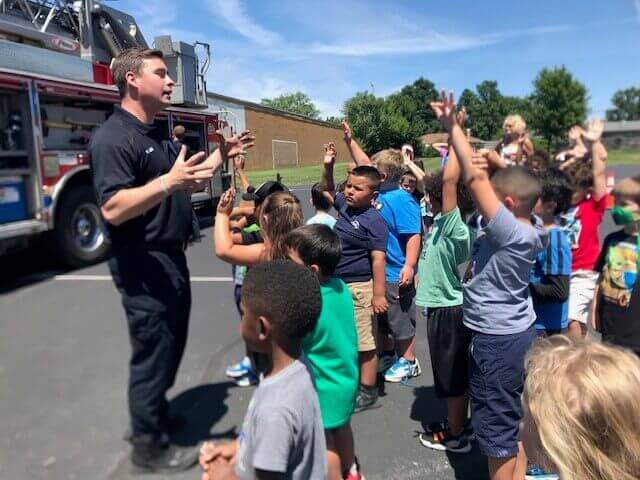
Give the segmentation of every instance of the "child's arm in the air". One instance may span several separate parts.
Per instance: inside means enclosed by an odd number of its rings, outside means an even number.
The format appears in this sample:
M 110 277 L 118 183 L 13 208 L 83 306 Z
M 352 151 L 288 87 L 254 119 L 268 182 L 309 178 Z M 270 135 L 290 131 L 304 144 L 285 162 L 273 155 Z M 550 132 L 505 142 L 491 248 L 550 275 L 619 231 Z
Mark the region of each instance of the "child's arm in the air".
M 324 146 L 325 152 L 323 162 L 323 170 L 320 182 L 320 188 L 331 195 L 332 201 L 335 196 L 334 168 L 336 157 L 336 147 L 332 142 Z
M 352 158 L 357 166 L 367 165 L 371 166 L 372 163 L 368 156 L 362 149 L 352 136 L 352 132 L 349 125 L 346 121 L 342 121 L 342 125 L 344 133 L 344 140 Z

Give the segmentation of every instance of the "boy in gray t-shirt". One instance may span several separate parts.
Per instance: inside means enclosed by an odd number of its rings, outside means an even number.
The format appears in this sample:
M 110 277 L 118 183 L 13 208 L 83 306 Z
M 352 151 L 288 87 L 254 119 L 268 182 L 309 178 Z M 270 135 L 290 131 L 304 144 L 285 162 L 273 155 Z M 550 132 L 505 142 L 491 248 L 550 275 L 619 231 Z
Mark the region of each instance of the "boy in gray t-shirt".
M 241 300 L 242 317 L 241 333 L 251 350 L 265 354 L 271 361 L 272 367 L 255 391 L 248 408 L 239 437 L 234 443 L 218 445 L 208 441 L 201 449 L 200 464 L 204 472 L 203 479 L 232 479 L 247 480 L 273 478 L 274 473 L 280 478 L 290 480 L 324 480 L 327 474 L 325 437 L 317 396 L 310 371 L 301 356 L 301 338 L 314 329 L 321 310 L 320 288 L 316 276 L 305 267 L 283 259 L 262 263 L 250 269 L 244 281 Z
M 443 92 L 442 101 L 432 103 L 431 107 L 441 123 L 449 132 L 452 145 L 458 157 L 465 182 L 483 219 L 472 253 L 471 278 L 463 287 L 463 313 L 465 325 L 473 331 L 469 354 L 469 385 L 472 425 L 482 453 L 488 457 L 490 479 L 513 478 L 518 463 L 526 465 L 526 456 L 518 449 L 519 425 L 522 414 L 520 399 L 524 378 L 524 357 L 536 336 L 534 325 L 535 317 L 529 293 L 529 276 L 537 254 L 545 247 L 547 239 L 546 232 L 531 215 L 541 193 L 541 187 L 535 175 L 523 167 L 512 167 L 497 171 L 490 180 L 487 172 L 474 164 L 473 152 L 465 134 L 457 122 L 453 95 L 448 96 Z

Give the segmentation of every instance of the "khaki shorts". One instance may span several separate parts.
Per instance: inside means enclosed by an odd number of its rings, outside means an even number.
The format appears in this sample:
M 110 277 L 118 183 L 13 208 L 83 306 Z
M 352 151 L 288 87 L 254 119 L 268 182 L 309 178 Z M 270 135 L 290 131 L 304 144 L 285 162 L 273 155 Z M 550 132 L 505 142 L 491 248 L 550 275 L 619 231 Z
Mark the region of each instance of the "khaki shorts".
M 579 270 L 571 274 L 570 283 L 569 312 L 568 314 L 569 320 L 574 320 L 586 325 L 590 315 L 590 308 L 594 295 L 597 281 L 599 276 L 598 272 L 583 270 Z
M 352 295 L 354 305 L 355 317 L 358 339 L 358 352 L 368 352 L 376 349 L 375 326 L 372 307 L 373 285 L 373 280 L 365 282 L 352 282 L 347 284 Z

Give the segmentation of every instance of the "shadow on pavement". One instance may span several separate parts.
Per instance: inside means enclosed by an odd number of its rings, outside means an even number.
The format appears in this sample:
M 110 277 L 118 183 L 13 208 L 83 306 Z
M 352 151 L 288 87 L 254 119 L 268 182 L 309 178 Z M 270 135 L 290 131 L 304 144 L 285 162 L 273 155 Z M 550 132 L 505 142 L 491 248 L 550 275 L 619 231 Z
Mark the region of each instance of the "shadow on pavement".
M 170 401 L 169 410 L 170 417 L 179 419 L 183 425 L 181 429 L 173 435 L 172 441 L 180 445 L 195 445 L 205 440 L 214 439 L 233 439 L 237 437 L 238 426 L 234 426 L 223 432 L 212 432 L 212 428 L 224 417 L 228 410 L 226 399 L 230 396 L 229 389 L 237 386 L 232 382 L 221 382 L 196 386 L 181 393 Z
M 4 294 L 40 282 L 45 281 L 59 274 L 67 273 L 67 271 L 55 257 L 43 246 L 41 242 L 37 242 L 25 249 L 15 253 L 0 256 L 0 271 L 2 275 L 0 279 L 0 294 Z
M 440 421 L 447 417 L 446 401 L 437 397 L 434 386 L 424 386 L 414 388 L 414 394 L 415 398 L 411 408 L 410 416 L 412 420 L 419 421 L 424 430 L 429 423 Z M 488 480 L 489 477 L 488 472 L 487 460 L 479 451 L 476 443 L 472 441 L 472 449 L 471 453 L 461 454 L 447 452 L 447 458 L 454 472 L 456 479 L 463 480 Z M 421 432 L 416 432 L 416 436 L 420 433 Z

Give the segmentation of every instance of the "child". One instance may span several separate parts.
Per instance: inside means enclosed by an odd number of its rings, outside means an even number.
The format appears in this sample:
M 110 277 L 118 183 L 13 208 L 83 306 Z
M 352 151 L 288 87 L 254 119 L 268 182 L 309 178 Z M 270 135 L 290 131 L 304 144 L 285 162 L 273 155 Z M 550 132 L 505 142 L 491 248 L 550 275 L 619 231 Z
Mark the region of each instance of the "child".
M 316 212 L 315 215 L 308 219 L 306 223 L 307 225 L 312 224 L 322 224 L 326 225 L 330 228 L 333 229 L 336 223 L 336 219 L 328 213 L 332 203 L 326 196 L 326 192 L 322 190 L 320 183 L 315 183 L 311 189 L 311 202 Z
M 495 480 L 521 478 L 526 468 L 522 456 L 517 463 L 520 418 L 522 414 L 520 401 L 523 385 L 524 356 L 535 338 L 535 316 L 528 288 L 530 272 L 537 254 L 545 248 L 547 233 L 542 227 L 533 223 L 531 213 L 540 195 L 540 185 L 535 176 L 523 167 L 513 167 L 499 170 L 490 181 L 486 171 L 476 168 L 472 162 L 473 152 L 464 132 L 458 123 L 452 93 L 449 97 L 442 91 L 442 101 L 430 105 L 443 126 L 449 131 L 452 144 L 460 164 L 463 177 L 482 216 L 484 226 L 479 232 L 473 247 L 471 272 L 473 276 L 463 287 L 463 306 L 464 324 L 473 331 L 469 353 L 469 377 L 472 425 L 481 452 L 488 457 L 490 479 Z
M 556 169 L 551 169 L 543 172 L 539 175 L 542 190 L 541 196 L 534 210 L 535 214 L 539 216 L 549 234 L 549 242 L 546 249 L 538 254 L 531 275 L 529 287 L 536 315 L 535 327 L 539 335 L 546 336 L 566 332 L 568 327 L 568 303 L 571 268 L 571 251 L 566 230 L 556 224 L 557 216 L 564 213 L 570 208 L 572 193 L 569 177 L 561 171 Z
M 302 355 L 301 342 L 316 326 L 322 302 L 317 278 L 310 270 L 287 260 L 275 260 L 262 263 L 251 268 L 245 277 L 242 293 L 242 308 L 241 335 L 252 350 L 264 354 L 270 361 L 271 367 L 252 396 L 238 439 L 234 443 L 218 445 L 208 441 L 201 447 L 200 464 L 204 470 L 203 479 L 261 479 L 284 478 L 299 480 L 326 479 L 326 445 L 317 396 L 314 390 L 313 379 Z
M 376 337 L 377 331 L 373 315 L 385 312 L 388 306 L 385 296 L 385 251 L 387 247 L 388 231 L 386 223 L 373 206 L 380 183 L 380 175 L 374 167 L 365 165 L 354 168 L 348 175 L 344 193 L 334 194 L 333 168 L 335 161 L 335 150 L 327 147 L 324 159 L 324 171 L 320 187 L 335 196 L 334 205 L 338 213 L 335 229 L 342 246 L 342 255 L 334 274 L 347 283 L 353 298 L 357 331 L 360 369 L 360 384 L 356 407 L 357 412 L 374 406 L 378 399 L 378 389 L 376 384 L 378 368 Z
M 531 461 L 549 471 L 557 471 L 562 480 L 635 480 L 640 478 L 640 415 L 640 360 L 629 351 L 559 335 L 544 340 L 540 339 L 528 356 L 526 364 L 526 381 L 522 398 L 524 413 L 522 425 L 522 439 L 526 453 Z
M 430 355 L 436 391 L 439 398 L 446 398 L 448 415 L 447 420 L 429 425 L 419 437 L 421 444 L 429 448 L 467 454 L 471 449 L 467 422 L 468 398 L 468 351 L 471 339 L 471 331 L 463 323 L 463 300 L 462 285 L 458 267 L 470 258 L 470 232 L 462 217 L 474 208 L 466 189 L 459 184 L 460 170 L 455 150 L 451 149 L 444 171 L 426 178 L 425 188 L 428 193 L 432 210 L 435 215 L 433 225 L 426 235 L 418 268 L 418 281 L 416 304 L 422 308 L 422 316 L 426 320 Z M 458 191 L 462 193 L 459 208 Z
M 332 276 L 340 260 L 342 249 L 338 236 L 325 225 L 315 224 L 298 228 L 290 233 L 285 241 L 292 261 L 305 265 L 315 273 L 320 283 L 322 307 L 315 329 L 302 339 L 302 349 L 308 360 L 315 380 L 327 443 L 329 480 L 362 480 L 354 455 L 354 441 L 349 419 L 353 412 L 358 391 L 358 368 L 357 337 L 351 293 L 343 281 Z
M 572 271 L 570 285 L 569 310 L 569 334 L 577 336 L 585 336 L 587 322 L 598 276 L 594 268 L 600 252 L 598 230 L 606 209 L 606 186 L 605 169 L 606 151 L 600 142 L 602 130 L 602 122 L 595 120 L 590 123 L 588 131 L 580 130 L 582 140 L 591 152 L 591 161 L 578 163 L 572 172 L 574 183 L 573 208 L 563 217 L 563 226 L 569 230 L 569 238 L 572 249 Z
M 628 348 L 640 356 L 640 289 L 638 285 L 638 267 L 640 260 L 640 176 L 623 179 L 614 189 L 615 206 L 611 211 L 614 222 L 623 228 L 607 236 L 599 259 L 595 268 L 601 271 L 596 296 L 596 324 L 605 341 Z
M 419 363 L 415 355 L 415 304 L 414 270 L 419 256 L 421 239 L 421 218 L 419 205 L 407 192 L 399 187 L 399 182 L 403 172 L 403 158 L 400 151 L 389 149 L 375 154 L 371 159 L 383 179 L 377 200 L 379 211 L 387 224 L 389 232 L 386 254 L 386 295 L 389 306 L 388 311 L 378 317 L 382 328 L 394 338 L 398 359 L 384 372 L 384 379 L 389 382 L 397 382 L 420 375 L 421 371 Z M 386 364 L 393 356 L 387 352 L 380 360 Z

